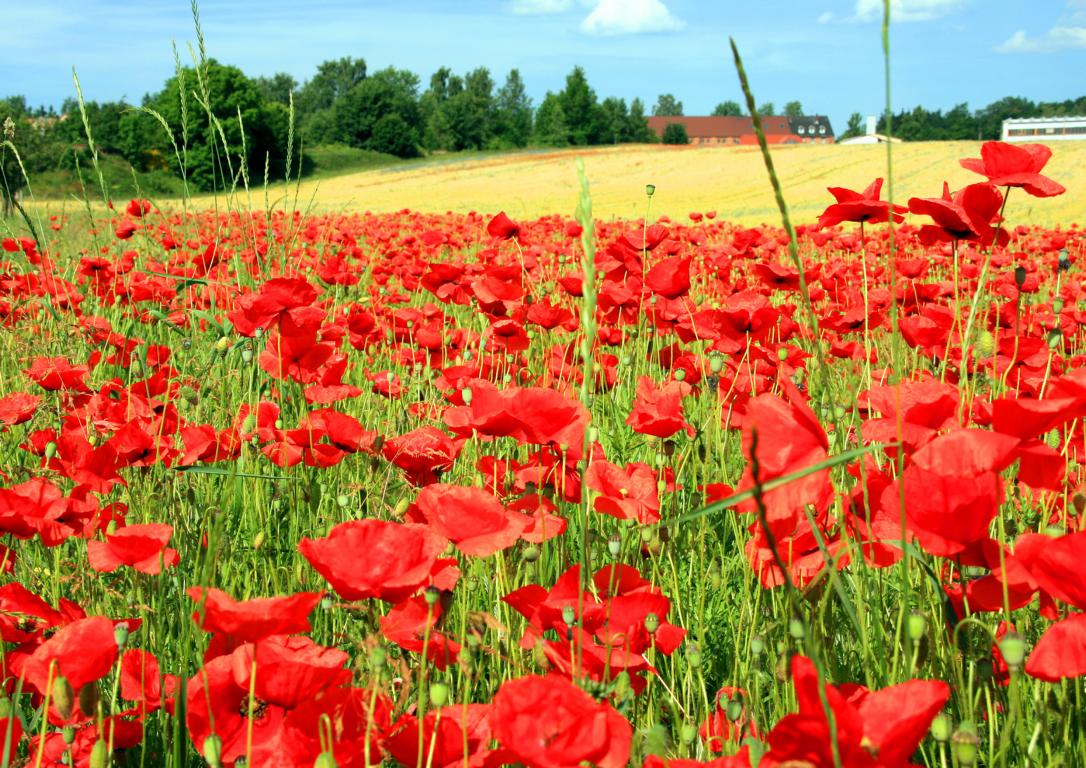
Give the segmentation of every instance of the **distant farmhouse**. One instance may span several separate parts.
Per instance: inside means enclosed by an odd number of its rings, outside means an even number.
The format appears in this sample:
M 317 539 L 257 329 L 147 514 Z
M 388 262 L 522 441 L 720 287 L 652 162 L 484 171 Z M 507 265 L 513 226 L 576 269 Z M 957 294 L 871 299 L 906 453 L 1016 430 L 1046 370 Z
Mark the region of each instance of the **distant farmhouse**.
M 1064 140 L 1086 140 L 1086 116 L 1072 117 L 1020 118 L 1003 120 L 1002 139 L 1008 142 L 1029 142 L 1041 139 L 1045 141 Z
M 838 142 L 843 145 L 862 144 L 897 143 L 901 143 L 901 139 L 897 137 L 892 137 L 877 133 L 877 120 L 875 116 L 868 116 L 866 119 L 866 129 L 864 134 L 844 139 Z
M 734 116 L 714 117 L 656 116 L 648 118 L 648 127 L 661 139 L 668 124 L 683 124 L 692 145 L 713 146 L 738 145 L 753 145 L 757 143 L 751 118 Z M 835 138 L 829 119 L 824 116 L 805 116 L 792 118 L 781 116 L 766 116 L 761 119 L 768 144 L 834 144 Z

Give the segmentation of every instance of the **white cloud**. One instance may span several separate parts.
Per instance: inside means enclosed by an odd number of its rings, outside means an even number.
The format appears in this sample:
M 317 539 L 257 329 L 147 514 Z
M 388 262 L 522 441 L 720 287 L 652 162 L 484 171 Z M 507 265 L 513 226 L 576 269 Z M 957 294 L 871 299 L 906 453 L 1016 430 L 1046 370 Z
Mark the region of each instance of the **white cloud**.
M 891 22 L 914 22 L 927 21 L 942 17 L 960 9 L 965 5 L 966 0 L 891 0 Z M 855 13 L 855 19 L 862 21 L 882 20 L 884 11 L 884 5 L 883 0 L 856 0 Z
M 817 23 L 822 24 L 826 24 L 830 22 L 834 18 L 834 14 L 830 11 L 825 11 L 817 18 Z
M 1047 53 L 1075 49 L 1086 48 L 1086 27 L 1057 26 L 1049 30 L 1044 36 L 1032 37 L 1022 30 L 1018 30 L 1006 41 L 995 49 L 1000 53 Z
M 561 13 L 569 9 L 572 4 L 572 0 L 513 0 L 511 9 L 514 14 L 525 15 L 531 15 L 554 14 Z
M 675 17 L 661 0 L 598 0 L 596 6 L 581 24 L 581 30 L 591 35 L 608 36 L 675 31 L 683 29 L 686 25 L 684 21 Z

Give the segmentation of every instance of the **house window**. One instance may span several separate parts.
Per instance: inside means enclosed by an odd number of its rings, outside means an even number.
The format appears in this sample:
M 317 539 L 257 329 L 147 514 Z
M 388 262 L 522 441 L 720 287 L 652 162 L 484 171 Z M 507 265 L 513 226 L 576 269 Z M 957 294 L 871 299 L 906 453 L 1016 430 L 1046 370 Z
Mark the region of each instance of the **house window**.
M 806 131 L 805 127 L 803 126 L 799 126 L 796 132 L 800 135 L 804 135 Z
M 819 134 L 821 135 L 825 135 L 826 131 L 826 127 L 824 126 L 819 126 Z

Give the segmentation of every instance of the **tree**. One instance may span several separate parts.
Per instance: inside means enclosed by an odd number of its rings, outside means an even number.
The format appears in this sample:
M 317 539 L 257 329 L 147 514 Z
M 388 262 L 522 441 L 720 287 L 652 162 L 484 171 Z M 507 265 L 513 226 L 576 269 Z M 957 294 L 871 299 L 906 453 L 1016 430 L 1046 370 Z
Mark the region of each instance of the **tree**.
M 269 77 L 258 77 L 252 80 L 261 93 L 264 100 L 277 102 L 286 105 L 290 105 L 291 95 L 297 90 L 298 84 L 295 78 L 286 73 L 277 73 Z
M 688 145 L 690 141 L 687 131 L 684 125 L 680 123 L 668 123 L 664 129 L 662 137 L 662 143 L 670 145 Z
M 507 76 L 505 83 L 497 94 L 496 105 L 496 134 L 502 144 L 514 147 L 525 147 L 531 137 L 532 127 L 532 107 L 531 100 L 527 95 L 524 83 L 518 69 L 512 69 Z
M 615 144 L 632 141 L 631 128 L 628 107 L 623 99 L 608 97 L 601 102 L 601 112 L 603 116 L 604 137 L 607 142 Z
M 683 116 L 683 106 L 682 102 L 677 100 L 672 94 L 668 93 L 659 96 L 652 112 L 654 116 Z
M 804 114 L 803 108 L 801 102 L 793 100 L 786 103 L 784 109 L 784 116 L 791 118 L 795 118 L 802 117 Z
M 944 117 L 943 134 L 942 138 L 950 140 L 968 140 L 975 139 L 978 134 L 978 123 L 976 118 L 970 110 L 967 103 L 961 103 L 952 108 Z
M 303 85 L 298 94 L 297 105 L 300 114 L 309 115 L 325 109 L 331 109 L 340 98 L 366 78 L 367 70 L 365 59 L 343 58 L 325 61 L 320 64 L 315 75 Z
M 713 116 L 743 116 L 743 110 L 738 102 L 732 100 L 728 100 L 718 104 L 714 109 L 712 113 Z
M 862 115 L 857 112 L 853 112 L 849 117 L 846 130 L 837 138 L 845 139 L 863 135 L 865 131 L 864 120 Z
M 631 103 L 629 111 L 630 135 L 630 141 L 641 143 L 655 143 L 659 140 L 656 135 L 648 126 L 644 105 L 640 98 L 635 98 Z
M 543 100 L 536 114 L 534 123 L 535 137 L 535 142 L 544 146 L 560 147 L 570 145 L 569 130 L 561 99 L 558 95 L 548 91 Z
M 337 100 L 333 111 L 334 137 L 338 141 L 351 146 L 379 151 L 391 146 L 396 149 L 400 157 L 418 156 L 420 114 L 417 91 L 419 81 L 416 75 L 406 70 L 399 70 L 389 67 L 366 78 Z M 379 134 L 376 130 L 378 121 L 395 114 L 401 120 L 394 122 L 387 122 Z M 393 142 L 388 139 L 393 126 L 405 132 L 400 140 Z
M 65 142 L 57 137 L 49 122 L 49 116 L 27 108 L 25 98 L 15 97 L 0 100 L 0 146 L 0 183 L 0 214 L 10 215 L 14 212 L 20 192 L 28 184 L 22 170 L 31 175 L 54 169 L 61 163 L 66 147 Z M 18 157 L 6 144 L 8 140 L 18 150 Z
M 1002 134 L 1002 124 L 1005 119 L 1038 117 L 1042 115 L 1041 108 L 1031 100 L 1023 97 L 1006 97 L 990 104 L 976 114 L 978 134 L 977 138 L 990 140 L 1000 138 Z
M 578 66 L 567 76 L 565 89 L 557 95 L 568 132 L 568 142 L 576 146 L 581 146 L 601 143 L 603 138 L 602 118 L 596 94 L 589 85 L 584 70 Z
M 198 189 L 209 190 L 217 186 L 229 187 L 238 182 L 243 162 L 251 179 L 264 178 L 266 162 L 268 177 L 275 178 L 283 175 L 287 135 L 286 109 L 281 105 L 264 101 L 258 88 L 237 68 L 209 60 L 206 65 L 205 79 L 211 116 L 192 98 L 191 92 L 199 82 L 193 69 L 184 69 L 181 74 L 186 87 L 184 94 L 177 74 L 168 80 L 162 92 L 148 99 L 148 105 L 160 113 L 172 130 L 173 142 L 184 149 L 185 175 Z M 147 150 L 158 150 L 174 172 L 180 174 L 182 170 L 171 142 L 164 132 L 151 132 L 147 134 L 160 137 Z M 187 124 L 182 121 L 182 98 L 186 98 Z M 150 116 L 141 113 L 139 119 L 154 122 Z
M 758 107 L 758 114 L 761 116 L 775 116 L 776 114 L 775 106 L 773 102 L 766 102 Z

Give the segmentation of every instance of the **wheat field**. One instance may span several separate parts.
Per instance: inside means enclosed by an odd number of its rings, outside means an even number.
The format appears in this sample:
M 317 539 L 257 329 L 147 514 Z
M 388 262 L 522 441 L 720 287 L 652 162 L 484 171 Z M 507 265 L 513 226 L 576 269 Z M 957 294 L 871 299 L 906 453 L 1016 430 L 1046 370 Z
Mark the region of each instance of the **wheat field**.
M 309 202 L 315 209 L 385 212 L 407 209 L 431 212 L 506 211 L 512 218 L 574 213 L 578 188 L 575 160 L 583 157 L 591 185 L 594 213 L 600 219 L 643 216 L 646 207 L 645 184 L 655 184 L 652 214 L 684 219 L 691 211 L 716 211 L 719 217 L 749 225 L 780 221 L 761 156 L 756 147 L 698 148 L 637 145 L 633 146 L 529 152 L 470 159 L 443 158 L 301 183 L 299 203 Z M 773 148 L 773 156 L 795 223 L 811 222 L 832 200 L 825 187 L 833 185 L 862 189 L 876 177 L 886 175 L 886 145 L 803 145 Z M 903 202 L 910 196 L 937 197 L 945 179 L 954 189 L 982 178 L 956 166 L 959 158 L 979 156 L 980 142 L 928 142 L 893 145 L 894 199 Z M 1068 188 L 1068 194 L 1044 201 L 1013 193 L 1008 211 L 1011 221 L 1047 225 L 1067 224 L 1085 219 L 1082 201 L 1086 199 L 1086 141 L 1052 143 L 1053 156 L 1044 172 Z

